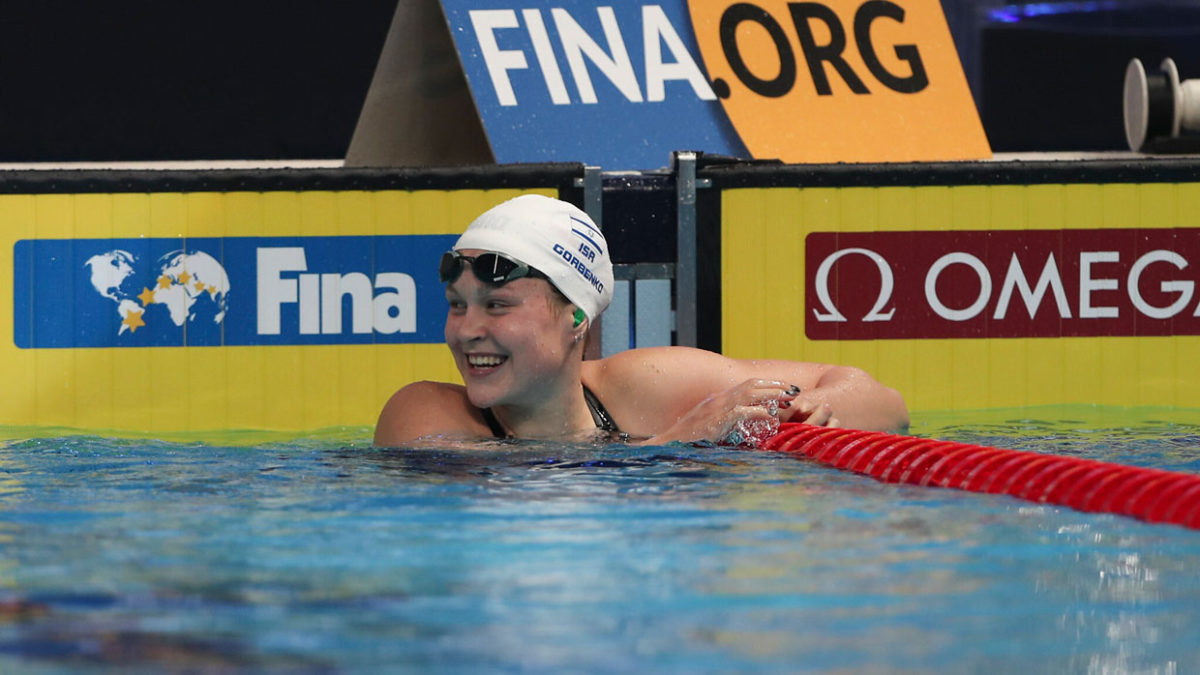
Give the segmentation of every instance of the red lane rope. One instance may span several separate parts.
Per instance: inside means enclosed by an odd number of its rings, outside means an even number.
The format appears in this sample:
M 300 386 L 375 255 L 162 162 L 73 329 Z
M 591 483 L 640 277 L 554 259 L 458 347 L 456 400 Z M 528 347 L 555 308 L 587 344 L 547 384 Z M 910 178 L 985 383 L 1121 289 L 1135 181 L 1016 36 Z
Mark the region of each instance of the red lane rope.
M 1065 506 L 1081 511 L 1110 513 L 1200 529 L 1200 475 L 1130 466 L 1094 460 L 863 431 L 811 426 L 799 423 L 785 423 L 761 445 L 763 449 L 805 456 L 825 464 L 885 481 L 1007 495 L 1031 501 Z

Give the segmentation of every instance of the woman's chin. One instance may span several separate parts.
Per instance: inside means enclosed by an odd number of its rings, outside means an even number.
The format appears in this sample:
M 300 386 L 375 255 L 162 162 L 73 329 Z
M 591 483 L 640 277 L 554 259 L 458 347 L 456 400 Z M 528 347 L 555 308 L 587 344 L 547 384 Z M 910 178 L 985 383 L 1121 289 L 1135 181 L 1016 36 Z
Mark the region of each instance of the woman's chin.
M 488 408 L 492 407 L 500 402 L 499 392 L 490 387 L 473 386 L 467 383 L 466 389 L 468 399 L 473 406 L 477 408 Z

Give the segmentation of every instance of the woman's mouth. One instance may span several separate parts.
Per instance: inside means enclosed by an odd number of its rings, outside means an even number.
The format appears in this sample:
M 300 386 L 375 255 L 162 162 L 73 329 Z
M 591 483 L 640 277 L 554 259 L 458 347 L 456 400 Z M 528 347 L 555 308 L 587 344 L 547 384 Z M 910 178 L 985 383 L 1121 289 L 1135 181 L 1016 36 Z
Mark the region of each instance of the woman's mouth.
M 469 354 L 465 356 L 469 365 L 472 369 L 489 369 L 499 366 L 507 360 L 507 356 L 476 354 Z

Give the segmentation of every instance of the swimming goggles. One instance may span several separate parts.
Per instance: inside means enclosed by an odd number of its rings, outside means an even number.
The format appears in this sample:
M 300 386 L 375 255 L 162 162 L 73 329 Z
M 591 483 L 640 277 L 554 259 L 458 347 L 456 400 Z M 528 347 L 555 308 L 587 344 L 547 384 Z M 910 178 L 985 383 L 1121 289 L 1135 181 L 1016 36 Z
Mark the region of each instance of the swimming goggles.
M 453 283 L 461 276 L 465 264 L 469 264 L 476 278 L 483 283 L 494 287 L 498 287 L 523 277 L 547 279 L 546 275 L 528 265 L 498 253 L 490 252 L 474 256 L 466 256 L 454 250 L 443 254 L 439 267 L 439 277 L 442 284 Z

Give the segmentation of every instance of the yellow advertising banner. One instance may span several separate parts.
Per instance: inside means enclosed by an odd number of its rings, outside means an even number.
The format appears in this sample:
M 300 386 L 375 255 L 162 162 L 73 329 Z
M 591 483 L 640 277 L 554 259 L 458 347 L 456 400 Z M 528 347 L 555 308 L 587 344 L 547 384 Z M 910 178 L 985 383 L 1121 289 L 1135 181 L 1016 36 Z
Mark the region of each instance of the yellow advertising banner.
M 757 0 L 750 2 L 691 0 L 688 5 L 703 61 L 727 116 L 753 157 L 782 159 L 786 163 L 868 162 L 904 162 L 985 158 L 992 155 L 938 0 L 823 0 L 819 2 L 789 2 L 785 0 Z
M 8 377 L 0 396 L 0 425 L 77 428 L 96 432 L 163 433 L 208 430 L 309 430 L 339 426 L 371 426 L 387 398 L 404 383 L 424 379 L 457 381 L 457 372 L 441 338 L 446 306 L 436 275 L 437 258 L 479 212 L 527 190 L 431 190 L 14 194 L 0 197 L 0 276 L 13 281 L 12 291 L 0 295 L 0 368 Z
M 741 188 L 722 192 L 722 347 L 729 356 L 784 358 L 859 366 L 902 392 L 913 410 L 956 410 L 1066 404 L 1200 407 L 1200 222 L 1200 183 L 1158 184 L 1121 183 L 883 187 Z

